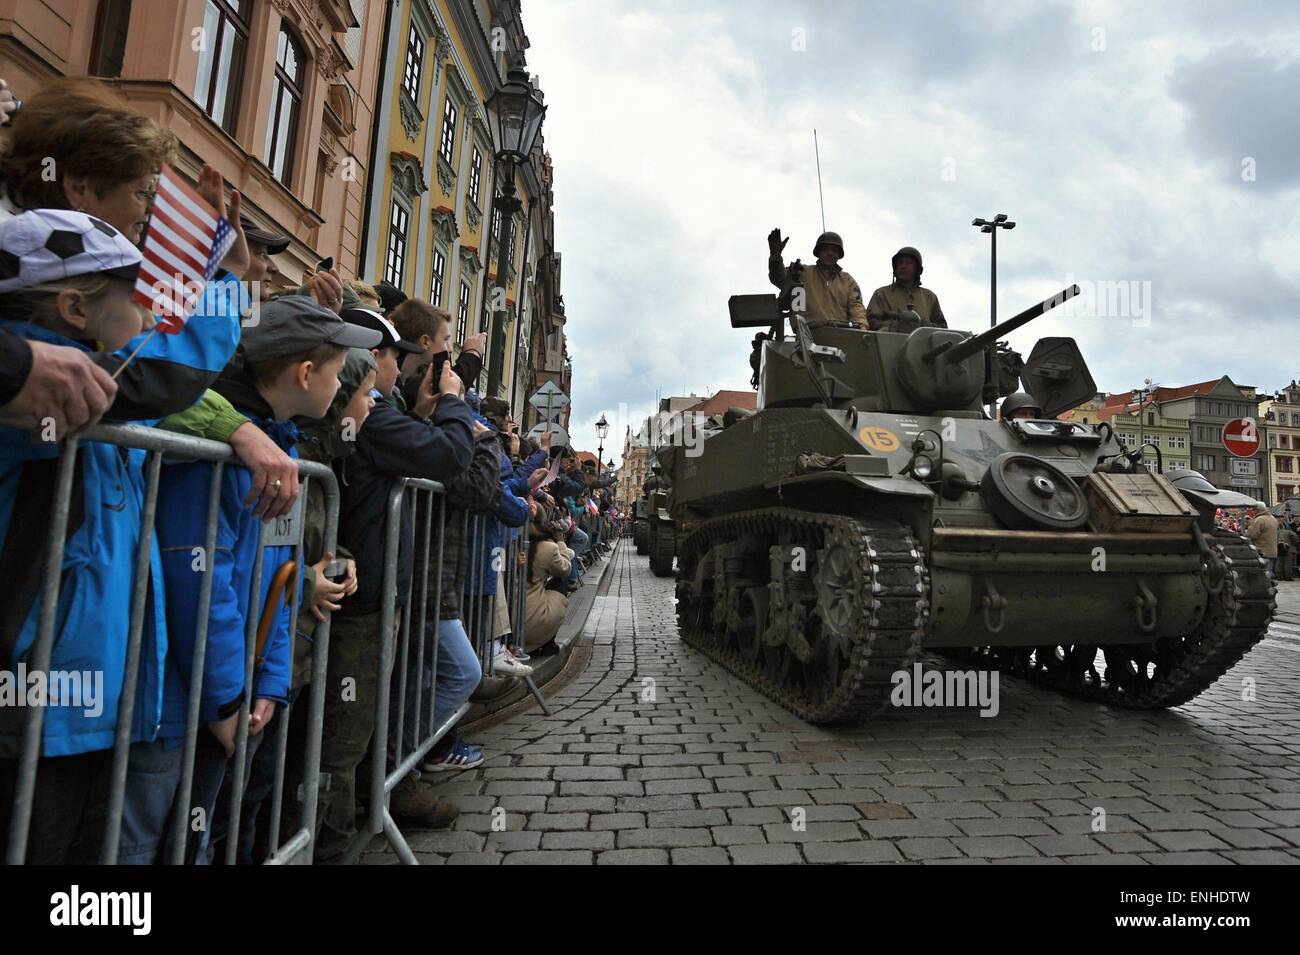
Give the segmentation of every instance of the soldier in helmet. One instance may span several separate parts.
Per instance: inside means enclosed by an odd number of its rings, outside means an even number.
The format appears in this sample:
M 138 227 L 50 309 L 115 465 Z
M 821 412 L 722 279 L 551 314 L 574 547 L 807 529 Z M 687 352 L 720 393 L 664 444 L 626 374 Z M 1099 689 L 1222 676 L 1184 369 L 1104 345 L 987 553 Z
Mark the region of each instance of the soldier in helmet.
M 810 327 L 831 323 L 851 323 L 867 329 L 868 320 L 860 288 L 857 282 L 836 263 L 844 256 L 843 242 L 837 233 L 825 232 L 818 237 L 813 249 L 816 265 L 810 269 L 792 264 L 788 269 L 783 263 L 781 254 L 789 238 L 782 239 L 779 228 L 769 233 L 769 280 L 784 292 L 799 281 L 796 271 L 802 270 L 804 316 Z
M 1004 398 L 1000 411 L 1002 420 L 1023 419 L 1036 419 L 1042 417 L 1042 410 L 1037 400 L 1025 392 L 1015 392 Z
M 873 294 L 866 309 L 871 329 L 881 331 L 908 331 L 915 321 L 907 313 L 914 312 L 921 326 L 947 327 L 937 296 L 931 291 L 920 286 L 920 277 L 923 270 L 921 254 L 914 247 L 902 247 L 891 259 L 894 280 L 891 284 L 877 289 Z

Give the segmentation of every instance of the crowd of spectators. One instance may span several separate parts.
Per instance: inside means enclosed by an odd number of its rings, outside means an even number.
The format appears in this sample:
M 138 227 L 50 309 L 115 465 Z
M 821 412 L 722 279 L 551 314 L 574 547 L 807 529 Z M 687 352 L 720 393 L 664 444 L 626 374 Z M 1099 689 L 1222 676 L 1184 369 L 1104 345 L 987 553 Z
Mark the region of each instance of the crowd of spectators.
M 452 717 L 481 685 L 485 658 L 495 679 L 527 678 L 532 658 L 553 652 L 570 593 L 623 525 L 607 479 L 584 473 L 571 449 L 522 436 L 504 401 L 475 394 L 485 355 L 482 333 L 453 346 L 448 313 L 386 284 L 346 280 L 333 268 L 309 275 L 297 290 L 271 292 L 289 236 L 255 225 L 214 168 L 202 167 L 197 191 L 232 224 L 236 239 L 212 282 L 230 294 L 206 296 L 177 334 L 149 334 L 156 318 L 131 299 L 159 170 L 180 153 L 174 137 L 91 80 L 61 80 L 19 106 L 0 80 L 0 386 L 0 567 L 8 592 L 0 617 L 0 670 L 18 672 L 35 644 L 62 439 L 101 421 L 129 422 L 230 444 L 236 465 L 167 459 L 162 469 L 134 696 L 118 861 L 150 865 L 180 852 L 192 864 L 216 862 L 236 840 L 238 862 L 255 863 L 268 856 L 274 781 L 284 771 L 283 833 L 294 831 L 307 734 L 321 732 L 321 775 L 331 780 L 317 811 L 316 861 L 342 861 L 356 834 L 370 752 L 387 750 L 389 770 Z M 144 509 L 144 453 L 83 437 L 74 477 L 50 670 L 96 671 L 104 676 L 98 710 L 50 705 L 45 715 L 26 858 L 30 863 L 96 862 L 106 821 L 114 740 L 126 673 L 134 577 Z M 451 729 L 391 793 L 395 819 L 435 829 L 452 823 L 457 807 L 428 784 L 431 777 L 480 765 L 483 751 Z M 0 854 L 5 850 L 15 803 L 24 721 L 22 708 L 0 705 Z M 441 537 L 421 560 L 417 538 L 430 498 L 403 495 L 397 528 L 388 528 L 390 491 L 405 477 L 435 480 L 446 488 Z M 401 629 L 401 610 L 427 592 L 426 627 L 389 674 L 380 673 L 380 647 Z M 301 495 L 299 460 L 330 467 L 340 488 L 337 542 L 327 549 L 327 504 L 320 480 Z M 301 520 L 303 572 L 298 574 L 291 542 L 261 536 L 272 518 Z M 241 724 L 248 735 L 237 833 L 230 778 Z M 312 686 L 312 639 L 330 621 L 325 685 Z M 393 686 L 389 739 L 374 739 L 381 680 Z M 188 805 L 180 805 L 187 732 L 199 720 Z M 286 719 L 289 744 L 285 767 L 267 738 Z M 438 690 L 431 718 L 415 708 L 415 686 Z M 385 540 L 398 534 L 396 573 L 385 579 Z M 215 550 L 208 547 L 210 487 L 218 494 Z M 395 600 L 394 634 L 381 633 L 385 597 Z M 323 724 L 308 725 L 314 693 L 323 695 Z M 524 590 L 522 615 L 510 602 L 508 579 Z M 252 669 L 246 666 L 246 638 L 258 635 Z M 505 569 L 498 556 L 513 549 L 520 563 Z M 262 561 L 259 592 L 252 594 L 259 547 Z M 482 621 L 480 653 L 469 621 Z

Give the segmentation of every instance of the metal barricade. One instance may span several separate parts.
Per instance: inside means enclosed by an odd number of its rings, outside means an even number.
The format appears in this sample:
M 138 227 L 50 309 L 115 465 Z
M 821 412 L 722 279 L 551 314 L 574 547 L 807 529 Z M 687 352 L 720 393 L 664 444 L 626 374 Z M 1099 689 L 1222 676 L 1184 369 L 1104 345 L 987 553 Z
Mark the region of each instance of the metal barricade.
M 388 496 L 385 526 L 383 600 L 380 617 L 381 634 L 375 724 L 370 760 L 369 812 L 365 825 L 344 856 L 354 860 L 374 836 L 382 834 L 404 864 L 418 863 L 389 808 L 393 789 L 418 766 L 471 708 L 468 699 L 437 721 L 437 667 L 442 619 L 443 566 L 448 532 L 453 531 L 468 564 L 464 592 L 459 595 L 460 620 L 485 677 L 491 675 L 495 641 L 495 599 L 505 599 L 511 623 L 512 646 L 523 648 L 526 575 L 518 571 L 519 554 L 527 555 L 527 527 L 494 554 L 486 550 L 495 518 L 488 514 L 453 513 L 449 519 L 444 486 L 435 481 L 407 477 L 396 481 Z M 397 600 L 402 509 L 409 507 L 413 525 L 412 581 L 399 619 Z M 484 597 L 488 573 L 498 573 L 505 592 L 489 600 Z M 530 676 L 524 680 L 545 711 L 550 711 Z M 415 718 L 414 744 L 408 747 L 407 719 Z M 430 598 L 430 572 L 435 574 Z M 432 519 L 437 510 L 436 535 Z
M 375 835 L 383 833 L 403 863 L 415 863 L 414 856 L 389 811 L 389 798 L 395 786 L 406 777 L 470 707 L 467 701 L 438 726 L 433 726 L 437 692 L 436 679 L 431 683 L 426 713 L 422 703 L 426 634 L 431 634 L 431 667 L 436 671 L 441 619 L 442 573 L 446 524 L 445 488 L 437 481 L 405 477 L 394 482 L 387 501 L 384 548 L 384 572 L 380 621 L 381 634 L 374 734 L 372 738 L 369 813 L 366 825 L 348 854 L 353 857 Z M 399 638 L 396 599 L 402 511 L 409 505 L 413 524 L 422 516 L 419 548 L 413 541 L 412 578 L 401 616 Z M 405 753 L 407 699 L 410 667 L 412 603 L 418 586 L 419 596 L 416 631 L 414 704 L 412 708 L 417 720 L 415 748 Z M 429 600 L 431 530 L 435 500 L 438 513 L 436 575 L 433 599 Z M 393 683 L 397 685 L 396 725 L 390 728 Z M 400 665 L 394 666 L 394 642 L 400 639 Z M 433 627 L 427 627 L 427 607 L 434 607 Z M 421 739 L 420 726 L 427 725 L 431 730 Z M 390 744 L 394 753 L 391 770 L 388 765 Z M 422 494 L 426 499 L 422 512 L 419 506 Z
M 114 734 L 105 830 L 100 851 L 100 863 L 115 864 L 119 853 L 136 694 L 140 679 L 145 614 L 150 612 L 149 590 L 163 585 L 151 579 L 158 496 L 164 460 L 213 462 L 206 512 L 205 539 L 180 782 L 173 804 L 169 861 L 180 864 L 185 858 L 200 717 L 200 699 L 207 643 L 223 470 L 235 457 L 229 445 L 135 425 L 100 425 L 64 442 L 57 473 L 35 639 L 28 656 L 28 672 L 48 675 L 54 646 L 76 461 L 81 446 L 91 441 L 145 452 L 143 497 L 121 691 Z M 283 842 L 279 842 L 279 811 L 282 805 L 289 707 L 278 707 L 275 714 L 277 755 L 272 800 L 271 863 L 311 863 L 318 796 L 323 697 L 313 693 L 308 720 L 300 826 Z M 34 801 L 46 706 L 29 707 L 23 726 L 5 863 L 24 863 L 32 818 L 41 808 Z M 226 863 L 236 862 L 249 742 L 249 705 L 240 705 L 235 754 L 226 772 L 231 784 Z M 258 623 L 261 605 L 262 563 L 274 525 L 265 522 L 261 530 L 245 611 L 244 687 L 251 705 Z M 313 480 L 321 482 L 326 502 L 325 551 L 334 551 L 339 508 L 339 489 L 333 472 L 324 465 L 300 460 L 301 491 L 294 514 L 300 514 Z M 292 660 L 301 592 L 304 520 L 298 519 L 293 544 L 297 571 L 291 585 L 289 652 Z M 317 686 L 325 679 L 329 637 L 329 614 L 313 633 L 312 674 Z

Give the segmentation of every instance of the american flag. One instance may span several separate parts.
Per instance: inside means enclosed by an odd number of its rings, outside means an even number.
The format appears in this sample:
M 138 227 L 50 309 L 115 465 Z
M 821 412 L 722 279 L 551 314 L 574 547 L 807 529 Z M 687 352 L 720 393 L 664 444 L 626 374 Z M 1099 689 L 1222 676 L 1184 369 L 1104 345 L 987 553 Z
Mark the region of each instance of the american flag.
M 134 300 L 152 311 L 157 318 L 159 330 L 171 334 L 179 333 L 201 300 L 204 288 L 212 278 L 235 238 L 233 229 L 195 190 L 181 179 L 171 167 L 164 165 L 161 171 L 142 250 L 143 259 L 134 293 Z

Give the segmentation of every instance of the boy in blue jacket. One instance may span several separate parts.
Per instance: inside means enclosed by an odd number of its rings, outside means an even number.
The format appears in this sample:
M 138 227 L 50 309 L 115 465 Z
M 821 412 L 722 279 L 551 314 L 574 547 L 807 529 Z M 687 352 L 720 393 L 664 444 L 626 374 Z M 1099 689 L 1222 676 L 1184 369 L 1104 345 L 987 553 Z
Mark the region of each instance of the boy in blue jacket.
M 277 571 L 292 558 L 300 516 L 292 516 L 265 547 L 259 592 L 252 593 L 253 570 L 262 536 L 262 523 L 245 504 L 253 478 L 245 468 L 227 465 L 222 471 L 215 553 L 205 554 L 206 503 L 215 469 L 210 462 L 192 462 L 165 467 L 157 505 L 168 518 L 157 527 L 167 596 L 168 647 L 163 690 L 163 711 L 157 741 L 133 745 L 129 768 L 119 863 L 150 863 L 156 858 L 171 811 L 188 811 L 188 860 L 205 863 L 218 792 L 234 749 L 242 710 L 248 712 L 248 767 L 278 704 L 286 704 L 291 676 L 290 607 L 294 595 L 283 581 L 276 587 Z M 339 386 L 337 376 L 349 347 L 369 348 L 378 343 L 379 333 L 343 322 L 336 314 L 304 296 L 287 296 L 263 306 L 259 325 L 245 330 L 240 352 L 214 387 L 291 456 L 298 433 L 293 417 L 318 418 L 326 413 Z M 197 704 L 200 722 L 189 807 L 176 806 L 195 662 L 201 586 L 208 561 L 211 565 L 212 584 Z M 245 684 L 245 648 L 250 616 L 261 620 L 272 588 L 276 586 L 274 615 L 257 661 L 251 688 Z

